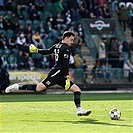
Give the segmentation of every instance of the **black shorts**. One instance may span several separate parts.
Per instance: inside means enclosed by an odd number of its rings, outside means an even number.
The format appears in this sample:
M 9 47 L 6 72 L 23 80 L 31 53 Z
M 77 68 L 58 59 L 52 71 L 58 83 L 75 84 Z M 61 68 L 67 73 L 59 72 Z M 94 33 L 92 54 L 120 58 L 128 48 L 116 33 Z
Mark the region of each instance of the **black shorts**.
M 47 87 L 52 86 L 56 84 L 64 88 L 65 88 L 66 80 L 66 79 L 60 70 L 51 69 L 53 70 L 49 71 L 51 72 L 47 74 L 49 75 L 41 82 Z M 70 86 L 69 90 L 71 87 L 74 83 L 72 81 L 71 80 L 70 82 Z

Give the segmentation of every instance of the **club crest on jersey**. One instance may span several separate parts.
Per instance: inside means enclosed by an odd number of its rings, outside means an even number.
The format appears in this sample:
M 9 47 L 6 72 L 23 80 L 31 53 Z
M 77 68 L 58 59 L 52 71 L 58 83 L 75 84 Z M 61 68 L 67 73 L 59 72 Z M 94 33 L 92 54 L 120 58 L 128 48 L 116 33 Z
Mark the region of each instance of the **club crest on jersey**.
M 68 58 L 68 54 L 64 54 L 64 58 Z

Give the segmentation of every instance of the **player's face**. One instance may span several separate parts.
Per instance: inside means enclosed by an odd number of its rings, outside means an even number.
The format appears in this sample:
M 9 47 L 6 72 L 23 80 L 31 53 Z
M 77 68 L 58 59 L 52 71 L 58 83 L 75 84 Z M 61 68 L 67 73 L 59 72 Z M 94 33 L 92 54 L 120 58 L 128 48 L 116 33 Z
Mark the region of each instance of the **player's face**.
M 72 36 L 68 37 L 66 37 L 66 42 L 68 46 L 71 46 L 72 45 L 74 41 L 74 37 Z

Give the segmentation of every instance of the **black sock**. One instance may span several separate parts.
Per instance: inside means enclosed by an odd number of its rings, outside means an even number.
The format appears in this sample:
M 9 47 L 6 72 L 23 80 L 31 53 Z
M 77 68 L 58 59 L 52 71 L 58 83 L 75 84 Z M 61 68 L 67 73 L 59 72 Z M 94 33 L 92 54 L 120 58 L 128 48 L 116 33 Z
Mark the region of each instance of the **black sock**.
M 38 85 L 34 84 L 29 84 L 25 85 L 19 86 L 19 90 L 32 90 L 36 91 L 36 86 Z
M 74 102 L 76 106 L 76 107 L 80 107 L 80 98 L 81 92 L 74 92 Z

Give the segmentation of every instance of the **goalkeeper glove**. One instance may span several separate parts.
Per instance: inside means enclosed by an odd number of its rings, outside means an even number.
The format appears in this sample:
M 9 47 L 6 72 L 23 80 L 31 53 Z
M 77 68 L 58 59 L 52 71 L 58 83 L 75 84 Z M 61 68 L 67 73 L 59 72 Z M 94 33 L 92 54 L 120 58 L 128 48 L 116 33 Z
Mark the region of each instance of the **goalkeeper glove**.
M 68 90 L 70 86 L 70 78 L 68 74 L 66 77 L 66 81 L 65 90 Z
M 38 50 L 37 47 L 32 44 L 29 46 L 29 49 L 31 53 L 36 52 L 37 54 Z

